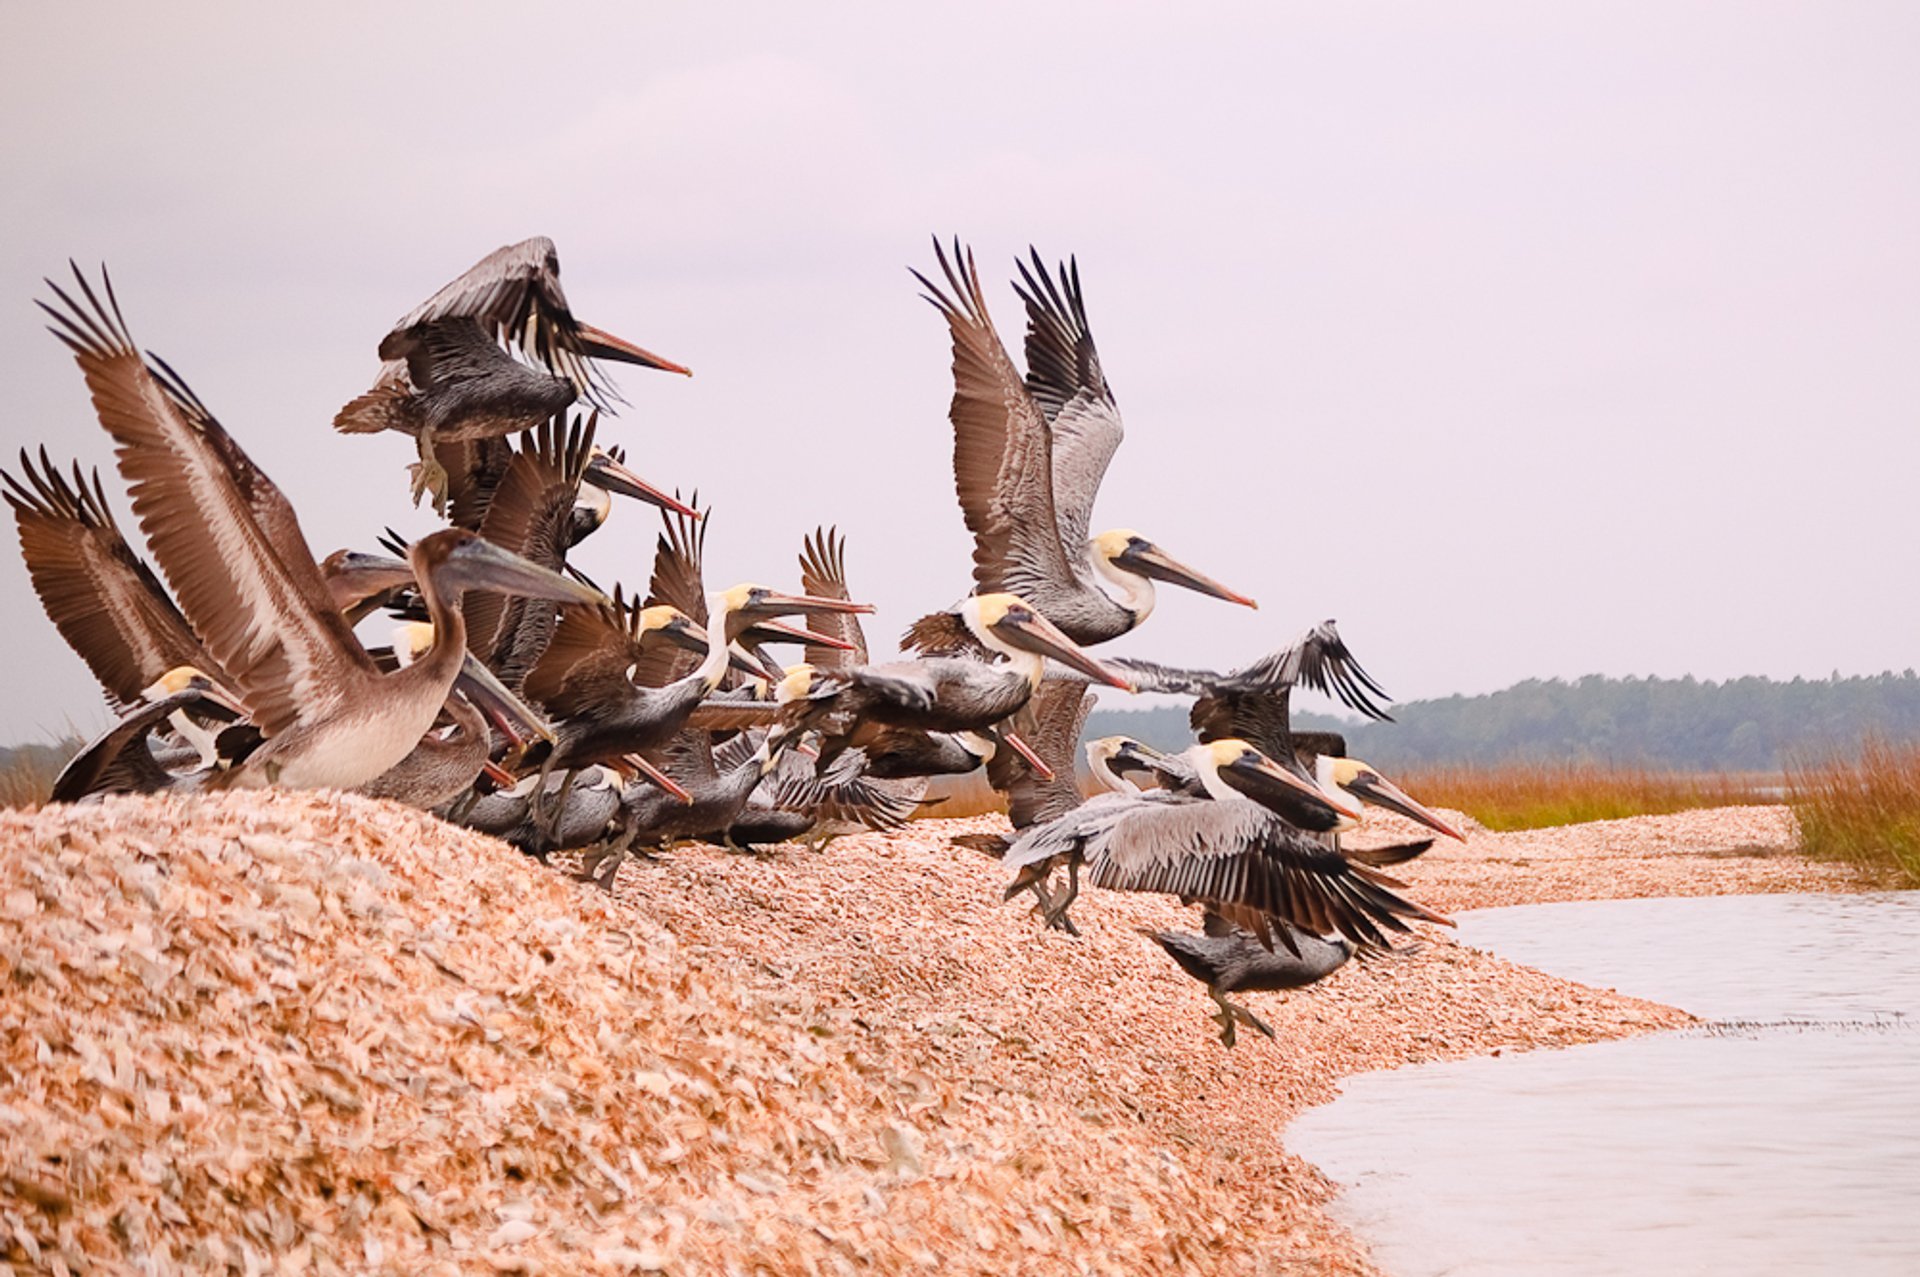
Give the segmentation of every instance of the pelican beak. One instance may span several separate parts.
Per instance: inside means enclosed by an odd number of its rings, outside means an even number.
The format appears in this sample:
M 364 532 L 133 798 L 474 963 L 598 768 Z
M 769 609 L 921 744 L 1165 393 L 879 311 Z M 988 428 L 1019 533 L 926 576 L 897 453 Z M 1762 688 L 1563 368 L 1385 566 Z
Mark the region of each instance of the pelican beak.
M 320 567 L 336 608 L 345 615 L 393 591 L 414 586 L 415 578 L 411 565 L 400 559 L 343 549 L 328 556 Z
M 684 651 L 704 656 L 710 642 L 709 636 L 704 628 L 682 614 L 657 631 L 661 639 Z
M 611 602 L 601 591 L 569 579 L 479 538 L 472 538 L 463 542 L 447 556 L 446 565 L 459 567 L 462 582 L 469 587 L 526 597 L 601 606 Z
M 761 641 L 791 640 L 841 651 L 855 651 L 855 645 L 832 636 L 824 634 L 774 618 L 757 622 L 752 628 L 753 636 Z
M 754 680 L 777 683 L 787 672 L 763 655 L 757 655 L 746 647 L 740 640 L 728 645 L 728 667 Z
M 454 687 L 488 718 L 494 725 L 517 746 L 533 739 L 544 739 L 550 744 L 556 743 L 553 729 L 530 707 L 507 687 L 470 652 L 464 656 L 461 672 L 456 676 Z
M 1008 613 L 992 627 L 1009 643 L 1030 652 L 1056 660 L 1096 681 L 1133 693 L 1139 690 L 1127 677 L 1093 658 L 1044 617 L 1029 608 L 1023 608 Z
M 1374 771 L 1367 769 L 1360 772 L 1342 787 L 1361 800 L 1400 814 L 1441 834 L 1465 843 L 1465 836 L 1426 807 L 1413 799 L 1398 787 Z
M 1016 732 L 1009 730 L 1004 733 L 1004 739 L 1008 746 L 1021 756 L 1044 782 L 1055 780 L 1055 772 Z
M 875 611 L 874 605 L 806 595 L 791 595 L 765 590 L 744 611 L 758 618 L 816 612 L 858 614 L 869 614 Z
M 492 761 L 488 760 L 482 764 L 482 773 L 503 790 L 511 790 L 519 783 L 517 778 L 510 772 Z
M 677 500 L 649 484 L 622 463 L 601 452 L 596 452 L 588 464 L 584 481 L 608 492 L 639 500 L 673 513 L 697 520 L 703 517 L 700 511 Z
M 1260 802 L 1260 791 L 1279 793 L 1292 802 L 1306 801 L 1311 804 L 1330 809 L 1345 820 L 1359 822 L 1364 814 L 1358 805 L 1332 796 L 1315 783 L 1280 765 L 1270 758 L 1255 751 L 1249 751 L 1222 770 L 1223 776 L 1233 772 L 1233 786 Z
M 614 360 L 687 376 L 692 376 L 689 368 L 664 358 L 586 323 L 577 323 L 581 352 L 593 358 Z
M 1140 539 L 1131 544 L 1119 558 L 1121 564 L 1139 575 L 1248 607 L 1257 609 L 1258 605 L 1254 599 L 1239 593 L 1179 562 L 1168 555 L 1156 544 Z
M 666 774 L 638 753 L 625 755 L 623 760 L 641 776 L 687 805 L 692 805 L 694 801 L 692 794 Z

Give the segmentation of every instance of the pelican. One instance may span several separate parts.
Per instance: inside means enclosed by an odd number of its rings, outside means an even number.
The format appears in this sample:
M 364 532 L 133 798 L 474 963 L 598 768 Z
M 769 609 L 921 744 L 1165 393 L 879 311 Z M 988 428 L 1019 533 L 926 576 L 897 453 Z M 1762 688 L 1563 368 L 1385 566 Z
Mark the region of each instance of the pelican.
M 689 369 L 575 319 L 560 286 L 558 254 L 550 238 L 537 237 L 497 249 L 396 323 L 378 347 L 383 366 L 372 390 L 343 406 L 333 423 L 342 433 L 368 433 L 391 429 L 416 436 L 420 459 L 413 499 L 431 489 L 438 505 L 444 506 L 449 473 L 436 456 L 435 442 L 455 443 L 516 433 L 566 409 L 584 394 L 595 407 L 604 407 L 614 391 L 590 360 L 609 359 L 689 375 Z M 514 359 L 501 345 L 518 348 L 538 368 Z
M 975 540 L 973 581 L 979 593 L 1017 592 L 1076 643 L 1096 644 L 1128 632 L 1144 622 L 1154 608 L 1156 579 L 1253 608 L 1254 601 L 1187 567 L 1132 529 L 1114 529 L 1089 539 L 1090 516 L 1097 490 L 1123 429 L 1087 328 L 1077 274 L 1061 274 L 1065 293 L 1027 278 L 1029 376 L 1021 379 L 989 319 L 971 252 L 956 244 L 952 262 L 936 240 L 935 247 L 947 289 L 913 272 L 951 328 L 955 390 L 949 413 L 955 431 L 954 478 L 965 521 Z M 1117 599 L 1102 589 L 1102 582 L 1120 591 Z
M 1399 853 L 1369 853 L 1367 858 L 1344 855 L 1310 837 L 1273 809 L 1276 797 L 1288 803 L 1327 801 L 1315 787 L 1243 742 L 1224 740 L 1192 747 L 1184 756 L 1215 801 L 1199 801 L 1172 795 L 1102 794 L 1055 821 L 1028 829 L 1009 850 L 1005 862 L 1017 874 L 1008 896 L 1041 879 L 1055 859 L 1083 859 L 1095 885 L 1121 890 L 1161 892 L 1203 902 L 1271 944 L 1276 920 L 1319 933 L 1338 933 L 1357 943 L 1388 947 L 1383 930 L 1406 931 L 1405 917 L 1444 923 L 1448 920 L 1391 890 L 1401 885 L 1368 862 Z M 1356 819 L 1359 810 L 1347 803 L 1339 814 Z
M 248 710 L 264 744 L 220 778 L 223 785 L 352 788 L 370 781 L 404 758 L 432 727 L 462 666 L 466 629 L 459 607 L 468 589 L 498 589 L 566 601 L 598 601 L 602 596 L 455 528 L 432 535 L 411 547 L 408 557 L 435 630 L 434 645 L 420 660 L 382 675 L 340 614 L 284 495 L 177 376 L 158 361 L 151 369 L 139 354 L 103 271 L 105 304 L 75 267 L 84 306 L 48 281 L 61 306 L 41 303 L 82 370 L 102 424 L 116 441 L 119 465 L 153 556 L 174 587 L 180 609 Z
M 778 695 L 793 709 L 792 720 L 809 727 L 830 724 L 834 735 L 846 736 L 854 722 L 866 720 L 892 726 L 944 732 L 985 731 L 1020 711 L 1040 686 L 1049 657 L 1096 680 L 1132 692 L 1135 686 L 1124 676 L 1089 655 L 1023 599 L 1006 592 L 969 596 L 947 618 L 981 647 L 1007 658 L 997 665 L 962 656 L 931 656 L 819 674 L 807 669 L 782 684 Z M 831 761 L 830 751 L 822 750 L 822 764 Z
M 1236 1023 L 1244 1023 L 1271 1039 L 1276 1036 L 1272 1027 L 1248 1009 L 1228 999 L 1227 994 L 1243 991 L 1281 991 L 1307 987 L 1340 969 L 1356 953 L 1356 945 L 1345 936 L 1324 937 L 1279 922 L 1274 926 L 1286 929 L 1288 939 L 1280 951 L 1262 946 L 1253 936 L 1210 911 L 1205 914 L 1203 935 L 1142 929 L 1143 933 L 1160 945 L 1185 973 L 1204 984 L 1219 1010 L 1212 1018 L 1221 1026 L 1220 1041 L 1230 1049 L 1236 1044 Z

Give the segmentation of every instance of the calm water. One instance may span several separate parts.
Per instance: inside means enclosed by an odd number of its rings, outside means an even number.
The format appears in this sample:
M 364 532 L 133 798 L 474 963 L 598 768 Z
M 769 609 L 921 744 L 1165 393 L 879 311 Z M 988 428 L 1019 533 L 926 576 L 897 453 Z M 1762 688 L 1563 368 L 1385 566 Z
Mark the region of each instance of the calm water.
M 1680 1006 L 1716 1022 L 1709 1027 L 1578 1048 L 1423 1066 L 1350 1079 L 1338 1101 L 1302 1116 L 1289 1131 L 1288 1144 L 1346 1187 L 1335 1211 L 1372 1246 L 1377 1263 L 1397 1277 L 1533 1274 L 1920 1274 L 1920 892 L 1861 896 L 1773 896 L 1585 903 L 1483 911 L 1460 916 L 1461 941 L 1567 977 Z

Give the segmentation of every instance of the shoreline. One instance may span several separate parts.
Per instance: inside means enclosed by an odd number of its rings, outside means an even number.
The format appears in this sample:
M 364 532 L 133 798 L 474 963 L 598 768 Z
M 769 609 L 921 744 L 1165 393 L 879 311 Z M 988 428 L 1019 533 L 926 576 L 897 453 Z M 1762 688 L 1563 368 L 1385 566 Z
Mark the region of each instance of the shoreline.
M 1362 1246 L 1326 1213 L 1335 1188 L 1284 1145 L 1286 1123 L 1359 1071 L 1606 1039 L 1688 1023 L 1685 1012 L 1561 980 L 1454 944 L 1427 925 L 1415 950 L 1349 966 L 1307 992 L 1247 997 L 1280 1035 L 1220 1047 L 1205 994 L 1134 928 L 1193 925 L 1173 901 L 1087 890 L 1074 908 L 1084 939 L 1040 932 L 1024 906 L 998 903 L 1004 872 L 948 835 L 1005 827 L 999 816 L 935 822 L 757 858 L 694 846 L 624 868 L 611 898 L 484 838 L 369 799 L 286 794 L 113 801 L 99 808 L 0 813 L 0 988 L 32 1054 L 0 1061 L 0 1170 L 15 1190 L 0 1219 L 98 1264 L 133 1263 L 132 1236 L 155 1255 L 212 1260 L 219 1236 L 290 1230 L 319 1270 L 368 1266 L 675 1272 L 755 1262 L 785 1271 L 914 1270 L 935 1256 L 951 1271 L 1254 1271 L 1374 1274 Z M 1874 888 L 1862 874 L 1798 856 L 1784 807 L 1693 812 L 1448 842 L 1398 870 L 1413 897 L 1444 912 L 1564 899 Z M 235 1146 L 281 1168 L 278 1179 L 228 1170 Z M 178 1168 L 158 1186 L 138 1168 L 150 1147 Z M 87 1149 L 88 1175 L 44 1157 L 60 1144 Z M 1385 816 L 1367 834 L 1391 842 L 1412 828 Z M 210 1033 L 235 1046 L 209 1063 L 198 1044 Z

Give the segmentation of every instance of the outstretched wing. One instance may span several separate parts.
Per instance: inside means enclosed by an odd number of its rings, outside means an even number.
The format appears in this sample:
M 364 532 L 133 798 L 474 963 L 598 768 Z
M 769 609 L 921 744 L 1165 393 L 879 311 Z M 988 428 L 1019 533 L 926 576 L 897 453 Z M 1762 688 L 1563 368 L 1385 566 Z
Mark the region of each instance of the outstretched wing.
M 800 559 L 802 593 L 817 597 L 851 601 L 844 565 L 845 537 L 834 528 L 826 529 L 817 528 L 806 540 Z M 851 652 L 809 644 L 805 649 L 805 660 L 817 668 L 828 669 L 868 664 L 869 650 L 857 615 L 849 613 L 823 613 L 809 618 L 809 626 L 830 637 L 852 645 Z
M 189 664 L 212 678 L 220 677 L 213 662 L 149 566 L 128 546 L 109 510 L 96 469 L 90 486 L 76 462 L 70 483 L 55 467 L 42 447 L 38 469 L 23 448 L 19 458 L 23 479 L 4 473 L 5 499 L 14 510 L 23 557 L 34 589 L 50 619 L 101 684 L 116 711 L 140 700 L 143 692 L 168 671 Z
M 132 342 L 104 272 L 104 303 L 75 267 L 84 305 L 48 282 L 61 305 L 40 303 L 55 322 L 54 333 L 75 353 L 102 423 L 116 441 L 120 468 L 151 551 L 174 590 L 184 615 L 233 685 L 265 737 L 279 735 L 306 713 L 323 716 L 339 705 L 356 675 L 374 675 L 374 666 L 335 607 L 287 499 L 175 374 L 158 360 L 149 368 Z
M 936 241 L 936 253 L 948 286 L 946 291 L 918 272 L 913 272 L 950 327 L 955 388 L 949 412 L 955 435 L 954 467 L 956 490 L 967 526 L 974 536 L 974 582 L 982 592 L 1009 591 L 1031 599 L 1046 593 L 1047 583 L 1069 583 L 1074 575 L 1060 539 L 1054 502 L 1051 431 L 1006 352 L 988 316 L 973 257 L 956 243 L 952 262 Z
M 1025 344 L 1027 388 L 1052 428 L 1052 487 L 1061 542 L 1069 559 L 1083 553 L 1089 537 L 1091 513 L 1102 479 L 1125 434 L 1121 418 L 1103 373 L 1087 321 L 1076 260 L 1060 265 L 1057 282 L 1047 271 L 1037 251 L 1030 247 L 1031 270 L 1027 262 L 1016 262 L 1022 281 L 1014 286 L 1025 305 L 1028 323 Z

